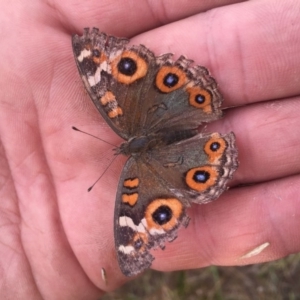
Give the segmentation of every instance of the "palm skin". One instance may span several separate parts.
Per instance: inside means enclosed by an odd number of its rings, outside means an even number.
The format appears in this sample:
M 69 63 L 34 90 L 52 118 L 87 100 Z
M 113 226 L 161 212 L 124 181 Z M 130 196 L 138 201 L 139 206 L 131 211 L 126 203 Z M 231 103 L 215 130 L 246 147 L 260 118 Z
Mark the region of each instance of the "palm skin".
M 113 157 L 110 145 L 72 131 L 73 125 L 114 144 L 120 144 L 120 139 L 104 122 L 85 92 L 76 68 L 71 47 L 71 34 L 82 32 L 82 28 L 95 26 L 113 35 L 131 37 L 134 44 L 142 43 L 158 54 L 169 52 L 186 55 L 198 64 L 208 67 L 218 82 L 225 99 L 224 107 L 228 107 L 224 118 L 207 126 L 207 132 L 235 132 L 239 151 L 240 166 L 231 182 L 231 188 L 216 201 L 206 205 L 194 205 L 188 212 L 192 220 L 188 228 L 180 230 L 178 239 L 167 245 L 165 251 L 156 251 L 153 268 L 164 271 L 201 267 L 209 265 L 241 265 L 272 260 L 300 251 L 299 225 L 300 205 L 300 120 L 298 112 L 300 107 L 300 24 L 300 5 L 297 0 L 279 1 L 183 1 L 159 1 L 155 2 L 137 1 L 68 1 L 61 2 L 31 1 L 30 5 L 24 1 L 4 2 L 1 11 L 0 127 L 1 147 L 0 213 L 1 231 L 0 259 L 2 283 L 0 293 L 2 299 L 96 299 L 106 291 L 114 289 L 127 280 L 120 272 L 116 260 L 113 239 L 113 219 L 114 201 L 118 179 L 125 157 L 118 157 L 90 193 L 85 190 L 106 168 Z M 255 255 L 245 255 L 266 242 L 269 246 Z M 106 270 L 108 281 L 106 285 L 101 276 L 101 267 Z

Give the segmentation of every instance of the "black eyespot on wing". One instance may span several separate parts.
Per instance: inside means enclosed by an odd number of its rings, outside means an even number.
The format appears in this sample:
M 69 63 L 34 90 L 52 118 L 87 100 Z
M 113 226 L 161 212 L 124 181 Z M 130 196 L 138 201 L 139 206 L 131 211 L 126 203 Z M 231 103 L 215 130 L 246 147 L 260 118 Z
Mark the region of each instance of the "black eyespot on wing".
M 206 171 L 202 170 L 198 170 L 196 171 L 195 172 L 193 178 L 194 181 L 198 183 L 204 183 L 208 181 L 210 177 L 210 173 Z
M 95 57 L 100 57 L 100 51 L 97 49 L 93 49 L 92 51 L 92 55 Z
M 175 74 L 173 73 L 169 73 L 164 77 L 163 82 L 163 84 L 166 86 L 170 88 L 175 86 L 178 82 L 179 81 L 179 77 Z
M 204 95 L 198 94 L 195 96 L 195 102 L 199 104 L 201 104 L 205 103 L 205 99 Z
M 221 146 L 219 142 L 214 142 L 210 144 L 210 150 L 214 152 L 218 151 L 218 148 L 219 150 Z
M 135 74 L 137 70 L 137 65 L 135 61 L 132 58 L 128 57 L 122 57 L 118 64 L 118 71 L 122 74 L 126 75 L 127 76 L 131 76 Z
M 153 212 L 152 217 L 155 222 L 160 225 L 163 225 L 167 223 L 171 220 L 173 213 L 172 215 L 172 211 L 170 207 L 165 205 L 162 205 L 159 207 Z
M 144 241 L 140 238 L 134 241 L 134 247 L 137 251 L 141 249 L 144 244 Z

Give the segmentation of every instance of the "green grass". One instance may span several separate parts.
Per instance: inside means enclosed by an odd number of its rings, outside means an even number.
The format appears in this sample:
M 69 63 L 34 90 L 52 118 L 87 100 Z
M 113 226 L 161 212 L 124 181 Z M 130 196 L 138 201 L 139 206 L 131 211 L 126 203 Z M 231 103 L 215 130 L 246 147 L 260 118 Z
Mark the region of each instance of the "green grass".
M 165 273 L 158 272 L 150 270 L 146 272 L 140 277 L 128 283 L 116 291 L 106 295 L 101 299 L 109 300 L 183 300 L 265 300 L 295 300 L 300 299 L 300 253 L 274 262 L 240 267 L 219 267 L 213 266 L 203 269 Z

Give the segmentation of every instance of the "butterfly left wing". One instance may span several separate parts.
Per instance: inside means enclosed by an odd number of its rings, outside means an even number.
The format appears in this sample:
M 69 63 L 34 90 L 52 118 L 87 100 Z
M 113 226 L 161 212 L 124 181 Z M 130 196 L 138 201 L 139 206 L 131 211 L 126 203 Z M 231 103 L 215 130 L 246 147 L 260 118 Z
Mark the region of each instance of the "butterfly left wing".
M 115 244 L 120 267 L 123 273 L 128 276 L 135 275 L 150 267 L 154 258 L 148 250 L 158 247 L 163 248 L 166 241 L 173 241 L 177 235 L 177 230 L 180 225 L 187 226 L 189 219 L 185 211 L 191 202 L 204 203 L 214 200 L 226 189 L 226 184 L 238 166 L 234 133 L 222 135 L 215 133 L 210 135 L 203 135 L 199 134 L 191 138 L 167 146 L 159 149 L 155 149 L 136 157 L 131 157 L 127 162 L 123 170 L 119 184 L 115 210 Z

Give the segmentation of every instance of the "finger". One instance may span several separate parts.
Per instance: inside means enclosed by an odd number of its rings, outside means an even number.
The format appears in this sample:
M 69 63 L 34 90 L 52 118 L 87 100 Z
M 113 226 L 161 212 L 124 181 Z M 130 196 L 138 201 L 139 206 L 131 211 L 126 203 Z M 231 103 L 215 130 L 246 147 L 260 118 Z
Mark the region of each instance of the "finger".
M 136 1 L 132 0 L 122 1 L 111 1 L 107 0 L 96 3 L 92 1 L 63 1 L 65 2 L 57 1 L 55 6 L 61 15 L 65 16 L 63 23 L 67 19 L 70 24 L 69 26 L 79 32 L 85 27 L 98 27 L 102 30 L 115 35 L 119 35 L 129 37 L 137 34 L 168 23 L 217 7 L 235 3 L 242 2 L 242 0 L 211 0 L 199 1 L 195 0 L 189 1 L 174 1 L 170 0 L 164 1 Z
M 219 131 L 226 133 L 233 131 L 236 136 L 240 165 L 234 176 L 233 184 L 241 183 L 246 184 L 267 181 L 300 173 L 300 162 L 299 158 L 300 148 L 299 131 L 300 125 L 300 121 L 298 112 L 300 108 L 300 97 L 296 97 L 279 101 L 272 101 L 234 109 L 228 110 L 224 118 L 207 126 L 207 132 Z
M 199 268 L 209 265 L 241 265 L 257 263 L 278 259 L 292 253 L 299 252 L 300 248 L 300 234 L 298 229 L 300 225 L 299 194 L 299 188 L 300 176 L 298 175 L 258 185 L 230 190 L 214 202 L 206 205 L 194 205 L 189 212 L 192 219 L 188 228 L 179 231 L 178 239 L 167 245 L 165 251 L 155 251 L 156 259 L 153 264 L 154 269 L 167 271 L 179 269 Z
M 192 59 L 198 64 L 208 67 L 218 82 L 221 90 L 225 97 L 225 106 L 240 105 L 258 101 L 294 96 L 300 93 L 299 77 L 300 73 L 300 25 L 299 20 L 300 2 L 289 0 L 275 3 L 268 1 L 249 1 L 235 5 L 220 7 L 207 13 L 194 16 L 162 27 L 137 37 L 133 42 L 146 44 L 157 53 L 172 52 L 178 55 L 183 54 Z
M 242 108 L 235 109 L 217 124 L 213 124 L 214 128 L 208 127 L 209 132 L 216 128 L 221 127 L 223 132 L 227 132 L 232 129 L 236 132 L 238 142 L 240 166 L 234 176 L 234 183 L 253 183 L 261 181 L 269 181 L 273 179 L 295 174 L 300 171 L 299 157 L 300 147 L 297 130 L 289 130 L 292 128 L 299 128 L 299 119 L 297 113 L 299 110 L 299 98 L 281 101 L 258 104 Z M 112 168 L 105 176 L 105 183 L 101 182 L 98 186 L 112 186 L 111 179 L 116 173 L 116 169 L 122 166 L 114 164 Z M 239 200 L 245 198 L 245 194 L 249 193 L 246 187 L 245 189 L 237 189 L 244 192 L 238 195 L 230 191 L 215 202 L 223 202 L 222 198 L 235 197 Z M 97 188 L 92 197 L 96 196 L 93 207 L 97 207 L 98 194 L 101 194 L 101 199 L 105 198 L 108 199 L 110 194 L 105 195 Z M 101 206 L 98 211 L 94 209 L 82 215 L 95 215 L 90 219 L 97 219 L 97 215 L 100 216 L 104 208 Z M 112 213 L 106 214 L 106 219 L 109 224 L 109 214 L 112 219 L 113 203 L 110 201 L 108 210 Z M 76 219 L 77 223 L 83 210 L 79 210 Z M 254 215 L 259 218 L 254 210 L 250 214 L 252 219 Z M 103 229 L 104 232 L 112 234 L 112 230 Z M 77 191 L 71 201 L 75 201 L 76 194 L 81 193 Z M 235 208 L 235 212 L 240 214 L 239 208 Z M 70 203 L 65 203 L 66 207 L 71 207 Z M 92 200 L 87 198 L 84 202 L 89 202 Z M 260 186 L 262 190 L 264 189 L 262 183 Z M 199 207 L 201 217 L 202 215 L 201 208 Z M 281 201 L 287 203 L 288 199 Z M 274 194 L 279 193 L 274 189 Z M 227 209 L 232 210 L 229 205 Z M 110 268 L 109 273 L 113 272 Z M 81 232 L 76 230 L 72 232 Z M 70 214 L 75 217 L 74 213 Z M 179 236 L 183 233 L 180 231 Z M 226 206 L 222 209 L 226 210 Z

